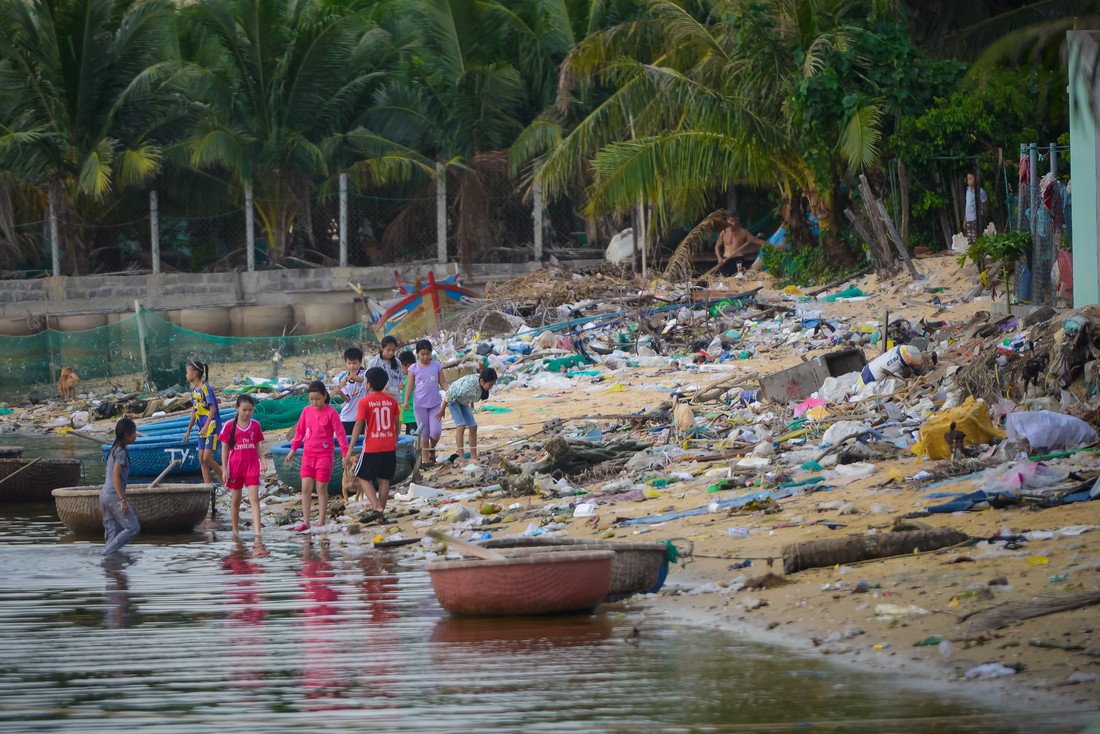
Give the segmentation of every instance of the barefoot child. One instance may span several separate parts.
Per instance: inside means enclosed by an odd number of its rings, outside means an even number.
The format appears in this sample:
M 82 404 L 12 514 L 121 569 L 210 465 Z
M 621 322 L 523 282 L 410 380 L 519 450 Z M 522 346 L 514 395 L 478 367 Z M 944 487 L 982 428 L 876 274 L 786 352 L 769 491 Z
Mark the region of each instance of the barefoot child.
M 334 385 L 334 392 L 343 396 L 344 402 L 340 412 L 340 419 L 343 425 L 346 435 L 350 435 L 354 425 L 359 400 L 366 394 L 366 386 L 362 364 L 364 356 L 362 350 L 356 347 L 350 347 L 344 353 L 346 370 L 337 375 Z
M 134 421 L 128 418 L 122 418 L 115 425 L 115 440 L 108 454 L 105 481 L 100 494 L 99 501 L 103 519 L 105 543 L 104 554 L 109 554 L 120 549 L 140 532 L 140 524 L 136 515 L 128 505 L 126 493 L 130 463 L 129 455 L 126 447 L 137 439 L 137 429 Z
M 421 340 L 416 343 L 417 363 L 409 368 L 408 381 L 406 386 L 403 409 L 407 409 L 410 399 L 415 398 L 415 416 L 418 427 L 423 464 L 434 464 L 434 449 L 440 438 L 442 426 L 438 413 L 441 402 L 440 390 L 446 390 L 448 386 L 443 373 L 442 365 L 432 357 L 433 347 L 429 340 Z
M 355 468 L 355 475 L 373 509 L 370 514 L 362 518 L 363 522 L 383 522 L 390 484 L 394 477 L 396 466 L 398 403 L 385 389 L 388 382 L 388 376 L 382 368 L 372 367 L 366 373 L 371 392 L 360 401 L 359 410 L 351 441 L 353 447 L 360 434 L 364 435 L 364 446 Z M 351 470 L 352 458 L 350 452 L 344 461 L 346 471 Z
M 187 381 L 191 385 L 192 413 L 185 433 L 184 442 L 189 441 L 190 433 L 197 421 L 199 430 L 198 439 L 198 453 L 203 482 L 207 484 L 211 484 L 211 473 L 224 484 L 224 476 L 222 470 L 213 457 L 222 425 L 219 412 L 218 402 L 213 390 L 208 383 L 208 365 L 193 359 L 187 364 L 185 372 Z
M 304 445 L 301 467 L 303 522 L 294 529 L 298 532 L 310 531 L 310 512 L 313 489 L 317 489 L 319 509 L 319 520 L 322 528 L 326 523 L 328 496 L 327 488 L 334 468 L 334 437 L 338 441 L 342 458 L 349 454 L 348 442 L 339 415 L 329 403 L 329 395 L 323 382 L 318 380 L 310 383 L 308 391 L 310 405 L 304 408 L 291 443 L 289 456 L 293 457 L 299 446 Z
M 438 418 L 441 420 L 448 405 L 456 425 L 456 449 L 458 457 L 463 457 L 464 431 L 469 427 L 470 458 L 474 461 L 478 460 L 477 443 L 477 424 L 473 414 L 473 406 L 476 401 L 487 399 L 491 389 L 499 377 L 493 368 L 486 368 L 479 374 L 470 374 L 459 378 L 449 388 L 438 412 Z
M 402 402 L 402 396 L 407 385 L 409 369 L 416 361 L 416 358 L 411 350 L 405 349 L 398 356 L 398 360 L 401 366 L 402 372 L 402 387 L 401 392 L 398 397 L 399 403 Z M 418 426 L 415 416 L 415 400 L 412 400 L 410 405 L 402 410 L 401 421 L 403 423 L 406 435 L 418 435 Z
M 254 537 L 258 544 L 261 536 L 261 519 L 259 494 L 260 474 L 266 470 L 265 461 L 262 454 L 262 444 L 264 437 L 260 424 L 252 419 L 255 407 L 254 399 L 250 395 L 242 394 L 236 399 L 237 417 L 223 427 L 219 439 L 225 448 L 226 486 L 231 491 L 231 514 L 233 539 L 238 538 L 240 507 L 242 499 L 242 488 L 247 487 L 252 514 Z

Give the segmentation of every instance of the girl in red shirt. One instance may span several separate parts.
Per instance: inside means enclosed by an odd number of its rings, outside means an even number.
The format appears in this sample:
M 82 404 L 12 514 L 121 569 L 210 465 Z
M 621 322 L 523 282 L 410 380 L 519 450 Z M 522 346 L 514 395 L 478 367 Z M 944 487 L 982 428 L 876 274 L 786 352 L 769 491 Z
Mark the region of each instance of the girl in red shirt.
M 235 420 L 223 426 L 219 439 L 226 450 L 225 466 L 226 486 L 231 491 L 231 512 L 233 539 L 238 538 L 239 518 L 243 487 L 247 487 L 251 506 L 255 542 L 259 543 L 261 534 L 259 488 L 260 474 L 267 470 L 262 453 L 262 444 L 264 437 L 260 424 L 252 419 L 255 407 L 254 399 L 250 395 L 242 394 L 237 397 L 236 403 L 237 415 Z

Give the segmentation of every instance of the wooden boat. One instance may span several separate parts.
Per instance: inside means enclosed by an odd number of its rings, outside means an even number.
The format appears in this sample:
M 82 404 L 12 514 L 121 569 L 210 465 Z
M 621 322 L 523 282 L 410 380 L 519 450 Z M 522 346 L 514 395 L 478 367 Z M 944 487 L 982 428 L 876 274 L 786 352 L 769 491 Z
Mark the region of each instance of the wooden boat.
M 512 537 L 492 539 L 480 542 L 481 546 L 493 549 L 526 552 L 542 552 L 566 550 L 613 550 L 615 554 L 612 564 L 610 587 L 604 601 L 616 601 L 640 593 L 655 593 L 662 587 L 668 572 L 669 545 L 664 542 L 606 542 L 564 538 Z
M 476 616 L 523 616 L 590 612 L 596 608 L 608 593 L 614 552 L 581 550 L 525 553 L 500 560 L 471 559 L 436 561 L 427 565 L 432 585 L 442 607 L 453 614 Z
M 22 457 L 23 451 L 23 446 L 4 446 L 0 448 L 0 458 L 9 459 L 18 459 Z
M 303 451 L 300 447 L 292 457 L 289 452 L 290 442 L 284 442 L 272 446 L 270 450 L 276 473 L 280 481 L 295 489 L 301 490 L 300 471 Z M 397 460 L 395 474 L 391 487 L 407 479 L 412 473 L 417 456 L 415 436 L 398 436 Z M 343 465 L 340 459 L 339 445 L 334 447 L 334 464 L 333 473 L 328 485 L 330 494 L 339 493 L 343 479 Z M 362 438 L 352 452 L 357 455 L 362 448 Z
M 207 517 L 213 487 L 209 484 L 187 484 L 183 485 L 160 485 L 153 487 L 146 485 L 132 485 L 127 488 L 126 495 L 130 509 L 137 514 L 143 534 L 181 532 L 191 531 Z M 70 531 L 79 534 L 101 535 L 103 531 L 102 516 L 99 501 L 101 487 L 95 486 L 56 488 L 52 492 L 60 519 Z
M 438 331 L 444 311 L 471 305 L 479 296 L 473 291 L 460 285 L 458 272 L 437 282 L 433 272 L 429 271 L 426 285 L 418 278 L 415 286 L 409 287 L 402 283 L 399 275 L 395 270 L 398 286 L 398 297 L 380 302 L 364 299 L 371 312 L 370 327 L 379 339 L 386 335 L 398 332 L 406 338 L 410 338 Z
M 0 458 L 0 503 L 29 503 L 50 501 L 50 492 L 55 488 L 75 485 L 80 482 L 83 470 L 82 462 L 78 459 L 14 458 Z
M 197 442 L 194 436 L 187 443 L 180 438 L 154 438 L 150 439 L 140 438 L 127 447 L 130 458 L 130 476 L 140 477 L 145 476 L 156 477 L 166 470 L 173 459 L 182 462 L 170 469 L 168 475 L 184 475 L 200 473 L 201 469 L 199 464 Z M 112 445 L 104 443 L 101 447 L 104 463 Z M 214 459 L 220 462 L 221 450 L 220 444 L 214 452 Z

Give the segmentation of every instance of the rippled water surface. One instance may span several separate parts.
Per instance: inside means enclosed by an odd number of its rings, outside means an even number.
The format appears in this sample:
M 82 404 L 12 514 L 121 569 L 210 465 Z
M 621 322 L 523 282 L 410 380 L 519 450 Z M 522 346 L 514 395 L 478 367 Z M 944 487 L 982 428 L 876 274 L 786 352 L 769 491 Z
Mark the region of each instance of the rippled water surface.
M 720 631 L 676 626 L 673 619 L 633 606 L 607 605 L 595 616 L 522 620 L 463 620 L 448 617 L 437 605 L 426 572 L 410 556 L 292 538 L 269 542 L 266 557 L 228 541 L 220 528 L 171 539 L 140 537 L 125 554 L 104 562 L 100 543 L 71 539 L 47 506 L 0 509 L 0 652 L 0 732 L 114 732 L 136 729 L 159 732 L 388 731 L 412 732 L 545 731 L 610 732 L 645 731 L 766 731 L 808 728 L 868 732 L 1086 731 L 1090 718 L 1065 719 L 1050 713 L 1005 716 L 972 701 L 907 689 L 904 677 L 860 674 L 824 661 L 742 641 Z

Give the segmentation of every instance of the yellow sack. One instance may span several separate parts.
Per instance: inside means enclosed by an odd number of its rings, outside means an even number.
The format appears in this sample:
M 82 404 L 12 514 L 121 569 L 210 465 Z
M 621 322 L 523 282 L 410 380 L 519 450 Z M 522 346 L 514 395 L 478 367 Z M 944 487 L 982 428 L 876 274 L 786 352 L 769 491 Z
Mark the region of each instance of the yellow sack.
M 921 428 L 919 433 L 920 439 L 911 449 L 916 456 L 927 456 L 933 460 L 948 459 L 951 455 L 943 435 L 949 431 L 951 422 L 956 422 L 956 429 L 965 433 L 965 444 L 970 445 L 987 443 L 994 438 L 1005 439 L 1005 433 L 994 426 L 991 420 L 988 407 L 984 400 L 975 401 L 973 397 L 968 397 L 961 405 L 932 415 Z

